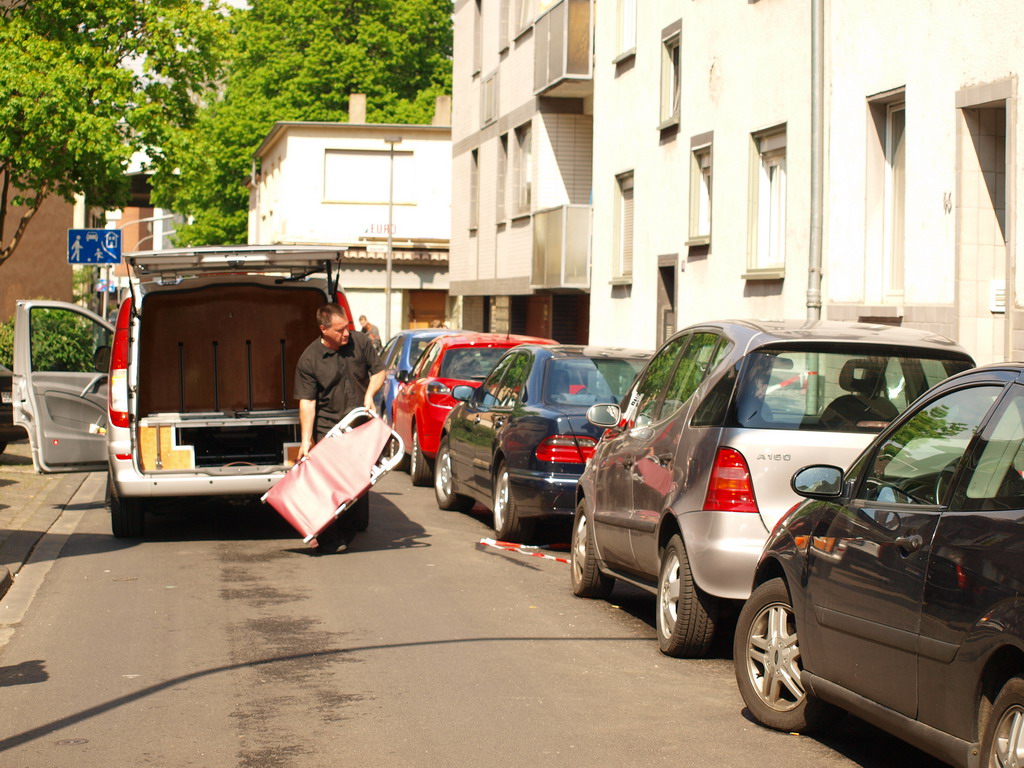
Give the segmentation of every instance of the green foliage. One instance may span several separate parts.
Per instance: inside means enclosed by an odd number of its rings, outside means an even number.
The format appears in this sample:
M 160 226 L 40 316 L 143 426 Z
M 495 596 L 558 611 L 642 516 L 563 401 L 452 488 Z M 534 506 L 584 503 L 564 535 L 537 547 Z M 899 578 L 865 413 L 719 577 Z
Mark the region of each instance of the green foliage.
M 104 339 L 93 339 L 94 327 L 88 319 L 76 313 L 60 309 L 35 308 L 30 313 L 30 324 L 32 358 L 31 365 L 32 371 L 92 371 L 95 347 L 108 342 Z
M 12 370 L 13 368 L 14 320 L 13 316 L 7 320 L 0 323 L 0 364 Z
M 195 127 L 177 132 L 166 146 L 167 156 L 174 159 L 175 173 L 161 173 L 153 178 L 155 203 L 193 217 L 193 224 L 178 229 L 177 244 L 192 245 L 245 242 L 249 191 L 241 183 L 251 168 L 253 154 L 276 121 L 347 121 L 349 93 L 367 94 L 367 121 L 381 123 L 430 123 L 436 96 L 451 93 L 452 7 L 449 0 L 253 0 L 250 9 L 233 12 L 229 73 L 220 96 L 202 109 Z
M 37 203 L 51 193 L 71 202 L 76 194 L 84 194 L 91 204 L 114 207 L 127 201 L 128 181 L 124 174 L 132 154 L 143 149 L 158 167 L 164 160 L 163 149 L 171 132 L 188 126 L 195 117 L 197 96 L 207 89 L 218 73 L 217 59 L 226 30 L 225 18 L 215 2 L 192 0 L 25 0 L 0 6 L 0 132 L 0 170 L 3 174 L 2 200 L 28 206 L 29 214 L 14 226 L 2 227 L 7 209 L 0 209 L 0 229 L 5 233 L 0 263 L 9 256 Z

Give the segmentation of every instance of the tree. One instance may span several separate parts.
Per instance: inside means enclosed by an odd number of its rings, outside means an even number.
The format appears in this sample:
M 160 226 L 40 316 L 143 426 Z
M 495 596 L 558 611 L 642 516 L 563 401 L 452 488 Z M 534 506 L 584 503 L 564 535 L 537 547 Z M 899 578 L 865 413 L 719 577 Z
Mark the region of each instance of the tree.
M 175 161 L 176 173 L 158 173 L 153 180 L 155 200 L 161 205 L 192 217 L 193 223 L 178 230 L 177 244 L 190 245 L 245 242 L 249 195 L 242 182 L 251 169 L 253 154 L 276 120 L 346 121 L 350 93 L 364 93 L 367 97 L 367 120 L 374 122 L 411 123 L 431 122 L 436 96 L 451 93 L 451 0 L 253 0 L 250 8 L 233 15 L 233 43 L 225 86 L 219 97 L 203 108 L 196 127 L 176 133 L 166 151 Z
M 54 194 L 70 202 L 80 193 L 92 204 L 115 208 L 128 200 L 127 164 L 136 151 L 145 151 L 157 167 L 164 159 L 163 148 L 172 129 L 183 129 L 195 119 L 198 97 L 219 74 L 217 61 L 227 29 L 225 16 L 214 1 L 200 0 L 16 0 L 0 4 L 0 138 L 0 265 L 13 254 L 44 198 Z M 26 206 L 22 215 L 11 223 L 12 205 Z

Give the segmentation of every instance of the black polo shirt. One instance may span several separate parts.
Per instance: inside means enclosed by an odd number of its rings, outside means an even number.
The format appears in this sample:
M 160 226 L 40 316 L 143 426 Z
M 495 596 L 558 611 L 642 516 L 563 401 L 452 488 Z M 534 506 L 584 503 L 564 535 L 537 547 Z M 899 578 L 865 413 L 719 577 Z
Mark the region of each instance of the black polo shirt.
M 363 406 L 370 376 L 383 370 L 383 364 L 367 335 L 361 332 L 351 331 L 347 344 L 335 351 L 324 345 L 319 337 L 304 350 L 299 359 L 295 373 L 294 394 L 297 399 L 316 401 L 315 438 L 318 440 L 352 409 Z

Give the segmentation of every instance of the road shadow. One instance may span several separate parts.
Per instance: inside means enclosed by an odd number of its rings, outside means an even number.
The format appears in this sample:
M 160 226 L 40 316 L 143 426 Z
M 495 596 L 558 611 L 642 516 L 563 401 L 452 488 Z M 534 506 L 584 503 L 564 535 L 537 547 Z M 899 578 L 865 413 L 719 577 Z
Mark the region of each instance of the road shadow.
M 41 660 L 32 660 L 9 666 L 0 666 L 0 687 L 7 687 L 46 682 L 49 678 L 49 674 L 45 668 L 45 662 Z

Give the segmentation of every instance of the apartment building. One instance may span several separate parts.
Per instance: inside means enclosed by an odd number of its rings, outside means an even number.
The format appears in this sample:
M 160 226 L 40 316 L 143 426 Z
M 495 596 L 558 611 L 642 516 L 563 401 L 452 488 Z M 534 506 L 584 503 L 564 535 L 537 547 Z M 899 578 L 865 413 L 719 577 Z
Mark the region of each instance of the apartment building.
M 354 315 L 364 315 L 384 333 L 410 327 L 427 327 L 434 319 L 456 328 L 462 323 L 460 303 L 449 298 L 448 253 L 451 222 L 451 140 L 447 100 L 440 107 L 438 125 L 367 124 L 359 119 L 365 112 L 365 99 L 359 98 L 349 107 L 353 122 L 276 122 L 255 153 L 254 171 L 247 181 L 250 191 L 248 238 L 249 243 L 345 246 L 340 277 Z M 387 264 L 389 245 L 391 250 L 390 303 Z
M 456 0 L 454 7 L 453 116 L 452 120 L 453 180 L 450 290 L 463 301 L 463 325 L 473 329 L 529 333 L 582 344 L 589 340 L 589 254 L 591 215 L 593 117 L 592 112 L 593 0 Z

